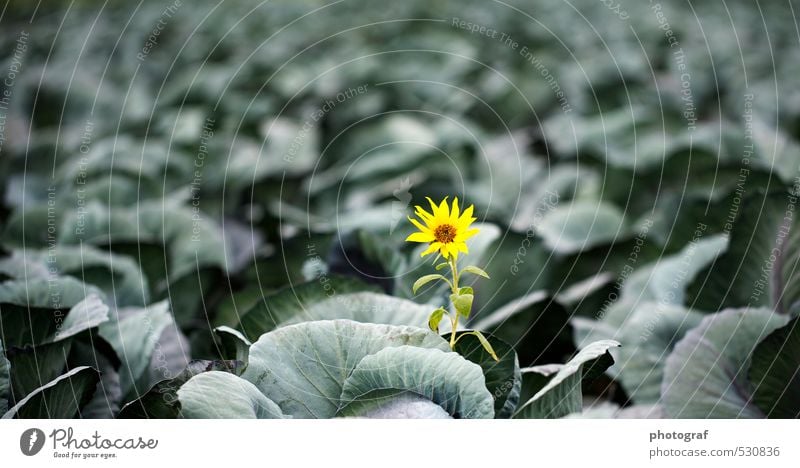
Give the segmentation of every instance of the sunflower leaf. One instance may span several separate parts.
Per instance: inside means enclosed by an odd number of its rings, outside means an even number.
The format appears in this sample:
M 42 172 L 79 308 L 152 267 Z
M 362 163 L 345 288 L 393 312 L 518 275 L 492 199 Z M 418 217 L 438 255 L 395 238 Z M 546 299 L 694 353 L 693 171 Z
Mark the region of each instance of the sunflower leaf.
M 433 311 L 430 316 L 428 321 L 428 325 L 431 330 L 439 334 L 439 324 L 443 318 L 446 312 L 446 310 L 440 307 Z
M 478 267 L 473 265 L 471 265 L 464 267 L 461 271 L 462 273 L 467 272 L 465 273 L 470 273 L 483 277 L 490 280 L 490 276 L 482 269 Z
M 475 330 L 469 333 L 477 337 L 479 341 L 482 346 L 491 356 L 496 362 L 500 361 L 491 344 L 480 331 Z
M 442 280 L 450 284 L 449 280 L 440 274 L 428 274 L 430 275 L 425 275 L 416 280 L 412 287 L 413 292 L 415 295 L 419 288 L 432 281 L 437 280 Z
M 474 293 L 472 287 L 461 287 L 458 293 L 450 295 L 450 298 L 458 314 L 465 318 L 469 318 L 471 311 L 474 298 Z

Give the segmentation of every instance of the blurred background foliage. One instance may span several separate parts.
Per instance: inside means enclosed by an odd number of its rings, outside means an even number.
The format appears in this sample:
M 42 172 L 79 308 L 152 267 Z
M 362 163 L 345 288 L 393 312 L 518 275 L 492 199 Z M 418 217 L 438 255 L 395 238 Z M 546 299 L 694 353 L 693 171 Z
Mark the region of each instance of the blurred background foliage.
M 212 335 L 214 326 L 237 326 L 253 309 L 267 308 L 284 287 L 330 280 L 343 291 L 370 289 L 410 299 L 413 280 L 430 269 L 403 240 L 412 228 L 404 219 L 415 204 L 450 195 L 474 204 L 484 230 L 472 247 L 471 262 L 485 267 L 493 280 L 476 283 L 475 320 L 516 346 L 522 366 L 566 360 L 599 325 L 613 332 L 640 309 L 678 309 L 678 314 L 711 313 L 734 305 L 792 309 L 793 268 L 772 283 L 772 293 L 754 298 L 753 280 L 732 287 L 736 271 L 757 270 L 772 247 L 800 162 L 800 48 L 789 2 L 579 1 L 408 1 L 399 2 L 280 0 L 264 2 L 183 0 L 176 2 L 10 2 L 1 15 L 0 71 L 20 62 L 21 72 L 0 88 L 9 95 L 0 165 L 4 261 L 0 276 L 10 281 L 55 274 L 98 288 L 115 324 L 164 299 L 171 306 L 160 341 L 177 347 L 168 364 L 172 376 L 193 359 L 227 359 Z M 625 405 L 647 377 L 613 373 L 593 392 Z M 134 395 L 160 379 L 136 369 L 123 388 Z M 439 305 L 443 292 L 432 288 L 414 300 Z M 490 315 L 504 307 L 516 318 L 499 327 Z M 29 35 L 21 58 L 14 55 L 22 32 Z M 460 19 L 495 33 L 459 27 Z M 647 404 L 658 398 L 657 388 L 640 399 Z M 142 368 L 156 369 L 145 349 Z M 50 253 L 57 256 L 57 269 L 48 272 Z M 355 277 L 363 286 L 348 286 L 342 277 Z

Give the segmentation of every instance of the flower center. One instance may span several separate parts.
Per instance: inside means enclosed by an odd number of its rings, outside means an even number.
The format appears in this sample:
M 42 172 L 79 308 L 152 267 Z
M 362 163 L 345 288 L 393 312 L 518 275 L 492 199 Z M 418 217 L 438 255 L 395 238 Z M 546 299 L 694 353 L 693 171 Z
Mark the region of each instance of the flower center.
M 449 243 L 453 241 L 456 235 L 456 228 L 449 224 L 443 224 L 436 227 L 434 231 L 434 236 L 437 241 L 444 244 Z

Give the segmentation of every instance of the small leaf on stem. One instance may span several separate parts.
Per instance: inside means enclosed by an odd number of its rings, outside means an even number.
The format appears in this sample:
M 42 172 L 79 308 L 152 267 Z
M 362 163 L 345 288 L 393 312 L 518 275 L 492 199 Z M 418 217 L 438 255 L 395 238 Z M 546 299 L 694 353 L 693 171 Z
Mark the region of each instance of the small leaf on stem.
M 477 337 L 483 347 L 492 357 L 495 361 L 499 362 L 499 359 L 488 340 L 484 336 L 480 331 L 475 330 L 475 331 L 470 332 Z
M 436 280 L 443 280 L 449 284 L 450 284 L 449 280 L 440 274 L 428 274 L 430 275 L 425 275 L 416 280 L 412 287 L 413 294 L 416 294 L 417 290 L 421 287 L 430 282 Z
M 451 294 L 450 298 L 458 314 L 468 319 L 470 315 L 474 297 L 473 290 L 471 287 L 463 287 L 455 294 Z
M 439 324 L 446 312 L 446 310 L 440 307 L 432 312 L 429 318 L 428 323 L 430 329 L 435 332 L 439 334 Z
M 461 271 L 462 273 L 466 272 L 474 274 L 485 278 L 490 279 L 490 276 L 482 269 L 476 266 L 472 265 L 464 267 Z

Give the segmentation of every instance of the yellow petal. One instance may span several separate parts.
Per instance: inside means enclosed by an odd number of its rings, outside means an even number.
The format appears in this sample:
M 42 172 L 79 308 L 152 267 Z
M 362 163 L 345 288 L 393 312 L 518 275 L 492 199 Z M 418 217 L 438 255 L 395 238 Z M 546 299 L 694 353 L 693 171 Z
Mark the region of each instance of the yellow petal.
M 459 214 L 458 197 L 455 197 L 453 202 L 451 214 L 450 212 L 450 218 L 454 220 L 458 220 L 459 216 Z
M 465 234 L 473 230 L 477 230 L 476 228 L 470 229 L 469 230 L 469 226 L 472 224 L 470 223 L 465 224 L 463 223 L 459 223 L 457 227 L 457 235 L 456 235 L 454 240 L 458 241 L 466 239 Z
M 447 248 L 448 256 L 447 254 L 448 258 L 451 258 L 456 259 L 458 255 L 458 251 L 455 245 L 455 244 L 451 243 L 444 246 Z
M 435 237 L 431 233 L 427 232 L 415 232 L 408 236 L 406 239 L 407 242 L 420 242 L 425 243 L 434 241 Z
M 468 249 L 466 243 L 464 242 L 456 242 L 453 244 L 457 247 L 458 251 L 465 253 L 468 253 Z
M 416 215 L 420 217 L 424 222 L 429 223 L 433 220 L 433 214 L 429 213 L 423 209 L 419 206 L 415 206 L 416 211 Z
M 448 243 L 448 248 L 451 255 L 452 256 L 454 257 L 458 255 L 458 249 L 456 244 L 454 243 L 450 243 L 449 245 Z
M 424 226 L 416 220 L 410 217 L 408 217 L 409 221 L 413 223 L 421 232 L 426 233 L 430 233 L 432 234 L 430 229 L 428 227 Z
M 438 218 L 439 216 L 439 208 L 433 201 L 430 197 L 426 197 L 431 206 L 433 217 L 434 218 Z
M 458 220 L 460 224 L 462 223 L 467 226 L 472 223 L 475 219 L 471 219 L 473 214 L 474 206 L 475 205 L 470 205 L 469 207 L 465 209 L 461 215 Z
M 475 228 L 471 229 L 468 229 L 470 230 L 460 232 L 454 239 L 455 242 L 463 242 L 468 239 L 475 235 L 479 232 L 479 229 Z
M 434 252 L 441 247 L 441 243 L 435 242 L 430 245 L 428 249 L 427 249 L 421 253 L 421 257 L 423 257 L 429 254 Z
M 447 203 L 447 198 L 449 197 L 445 197 L 442 201 L 439 206 L 439 213 L 442 218 L 446 220 L 449 220 L 450 216 L 449 207 Z

